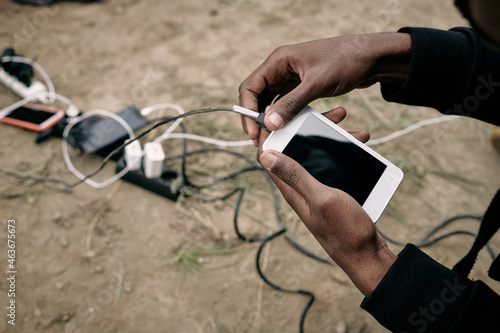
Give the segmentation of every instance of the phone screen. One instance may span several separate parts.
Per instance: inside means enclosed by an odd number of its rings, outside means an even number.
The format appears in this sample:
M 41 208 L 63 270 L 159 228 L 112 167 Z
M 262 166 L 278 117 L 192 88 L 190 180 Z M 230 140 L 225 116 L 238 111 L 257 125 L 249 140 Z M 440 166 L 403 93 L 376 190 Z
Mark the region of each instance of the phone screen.
M 10 113 L 5 117 L 21 120 L 39 125 L 54 115 L 54 113 L 52 112 L 45 111 L 33 109 L 27 107 L 21 106 Z
M 312 176 L 325 185 L 342 190 L 352 196 L 362 206 L 384 172 L 387 166 L 320 120 L 314 116 L 309 115 L 310 119 L 302 125 L 282 152 L 292 158 L 303 166 Z

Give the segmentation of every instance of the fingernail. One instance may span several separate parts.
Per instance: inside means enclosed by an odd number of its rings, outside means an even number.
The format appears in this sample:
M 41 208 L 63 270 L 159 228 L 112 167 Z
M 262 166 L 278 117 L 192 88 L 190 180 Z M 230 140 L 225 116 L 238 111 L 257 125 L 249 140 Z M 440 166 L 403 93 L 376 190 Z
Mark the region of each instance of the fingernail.
M 270 153 L 264 155 L 261 160 L 261 163 L 263 167 L 270 170 L 275 164 L 278 158 L 274 154 Z
M 274 126 L 278 128 L 278 129 L 282 127 L 283 121 L 281 117 L 277 114 L 275 113 L 271 113 L 268 117 L 268 119 Z

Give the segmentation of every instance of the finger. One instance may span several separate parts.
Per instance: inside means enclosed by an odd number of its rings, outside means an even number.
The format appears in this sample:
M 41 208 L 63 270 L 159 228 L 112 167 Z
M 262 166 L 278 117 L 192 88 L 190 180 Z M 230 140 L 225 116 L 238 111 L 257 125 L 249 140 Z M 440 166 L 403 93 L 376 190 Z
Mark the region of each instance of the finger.
M 370 136 L 370 134 L 368 131 L 364 130 L 356 132 L 350 132 L 350 134 L 354 136 L 357 139 L 363 143 L 365 143 L 369 140 Z
M 317 98 L 316 94 L 314 94 L 308 85 L 303 82 L 302 83 L 278 100 L 270 109 L 266 114 L 266 116 L 264 120 L 267 128 L 272 131 L 278 130 L 291 120 L 310 102 Z
M 266 82 L 260 76 L 256 76 L 252 74 L 252 75 L 242 82 L 239 88 L 239 105 L 248 109 L 258 111 L 258 99 L 259 95 L 263 92 L 266 86 Z
M 294 88 L 286 88 L 290 85 L 284 75 L 289 75 L 285 69 L 283 74 L 283 71 L 280 67 L 276 68 L 272 61 L 269 65 L 268 61 L 267 61 L 262 64 L 246 79 L 241 84 L 239 88 L 239 105 L 248 109 L 261 112 L 267 106 L 268 106 L 277 95 L 287 93 Z M 295 87 L 298 83 L 292 86 Z
M 248 77 L 245 81 L 243 81 L 239 88 L 239 105 L 248 109 L 256 111 L 259 111 L 259 99 L 265 90 L 266 88 L 266 83 L 262 76 L 258 75 L 254 73 Z M 251 140 L 253 140 L 255 146 L 258 146 L 258 141 L 260 130 L 260 126 L 254 121 L 256 120 L 243 116 L 241 118 L 242 125 L 244 130 L 248 135 Z
M 258 161 L 260 161 L 260 157 L 263 152 L 263 145 L 271 133 L 272 132 L 270 132 L 266 130 L 262 130 L 261 129 L 260 134 L 258 141 L 257 160 Z
M 247 129 L 246 118 L 248 117 L 242 116 L 240 118 L 242 126 L 243 129 L 246 134 L 248 134 L 248 127 Z
M 241 116 L 241 120 L 244 131 L 248 134 L 249 138 L 253 141 L 255 147 L 257 147 L 259 142 L 260 131 L 261 127 L 257 124 L 255 120 L 245 116 Z
M 286 184 L 280 179 L 270 171 L 265 169 L 269 176 L 278 188 L 282 194 L 285 199 L 290 205 L 298 214 L 301 219 L 303 219 L 309 216 L 309 208 L 304 198 L 298 193 L 293 189 Z M 259 147 L 257 155 L 257 160 L 260 161 L 261 154 L 263 153 L 262 149 L 262 145 L 270 134 L 270 132 L 262 130 L 260 135 L 259 142 Z
M 345 119 L 347 113 L 344 107 L 338 107 L 334 109 L 325 113 L 322 114 L 331 121 L 335 123 L 338 123 Z M 350 134 L 363 143 L 365 143 L 369 140 L 370 136 L 369 132 L 365 130 L 361 130 L 363 131 L 351 132 L 350 133 Z
M 264 169 L 277 178 L 282 182 L 292 189 L 307 202 L 310 198 L 315 196 L 310 193 L 320 193 L 324 186 L 320 183 L 312 176 L 299 164 L 289 157 L 274 150 L 268 150 L 261 153 L 259 160 Z M 297 196 L 296 195 L 290 199 L 297 200 Z M 288 201 L 290 198 L 284 197 Z
M 302 221 L 307 221 L 310 217 L 311 213 L 309 205 L 305 197 L 299 193 L 293 188 L 288 185 L 284 181 L 267 169 L 265 169 L 271 179 L 277 187 L 285 200 L 290 206 L 297 214 Z
M 347 114 L 346 109 L 342 107 L 338 107 L 322 114 L 331 121 L 335 123 L 339 123 L 343 120 L 344 120 Z

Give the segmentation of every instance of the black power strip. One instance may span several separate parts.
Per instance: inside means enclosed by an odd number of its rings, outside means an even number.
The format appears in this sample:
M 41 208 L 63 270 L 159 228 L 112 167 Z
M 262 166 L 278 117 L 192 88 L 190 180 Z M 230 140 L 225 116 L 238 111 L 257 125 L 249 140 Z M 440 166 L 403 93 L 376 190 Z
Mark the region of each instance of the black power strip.
M 176 201 L 180 193 L 180 190 L 185 184 L 183 177 L 177 172 L 163 167 L 162 177 L 150 179 L 145 176 L 142 168 L 138 170 L 131 170 L 124 175 L 122 179 L 137 185 L 171 200 Z M 124 157 L 122 157 L 117 160 L 116 169 L 117 173 L 123 170 L 126 165 Z

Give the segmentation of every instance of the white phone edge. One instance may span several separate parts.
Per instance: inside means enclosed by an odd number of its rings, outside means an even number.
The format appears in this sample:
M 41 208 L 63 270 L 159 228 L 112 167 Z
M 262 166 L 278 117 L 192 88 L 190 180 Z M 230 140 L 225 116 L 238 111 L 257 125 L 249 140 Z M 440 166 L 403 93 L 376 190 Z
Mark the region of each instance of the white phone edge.
M 271 149 L 282 152 L 288 143 L 300 127 L 306 120 L 308 116 L 314 116 L 332 128 L 362 149 L 383 163 L 386 167 L 383 173 L 369 195 L 362 207 L 370 217 L 375 224 L 377 222 L 399 186 L 402 180 L 404 175 L 401 169 L 396 166 L 372 149 L 355 138 L 350 134 L 339 126 L 329 120 L 324 116 L 307 105 L 293 120 L 277 131 L 272 132 L 263 145 L 263 151 Z

